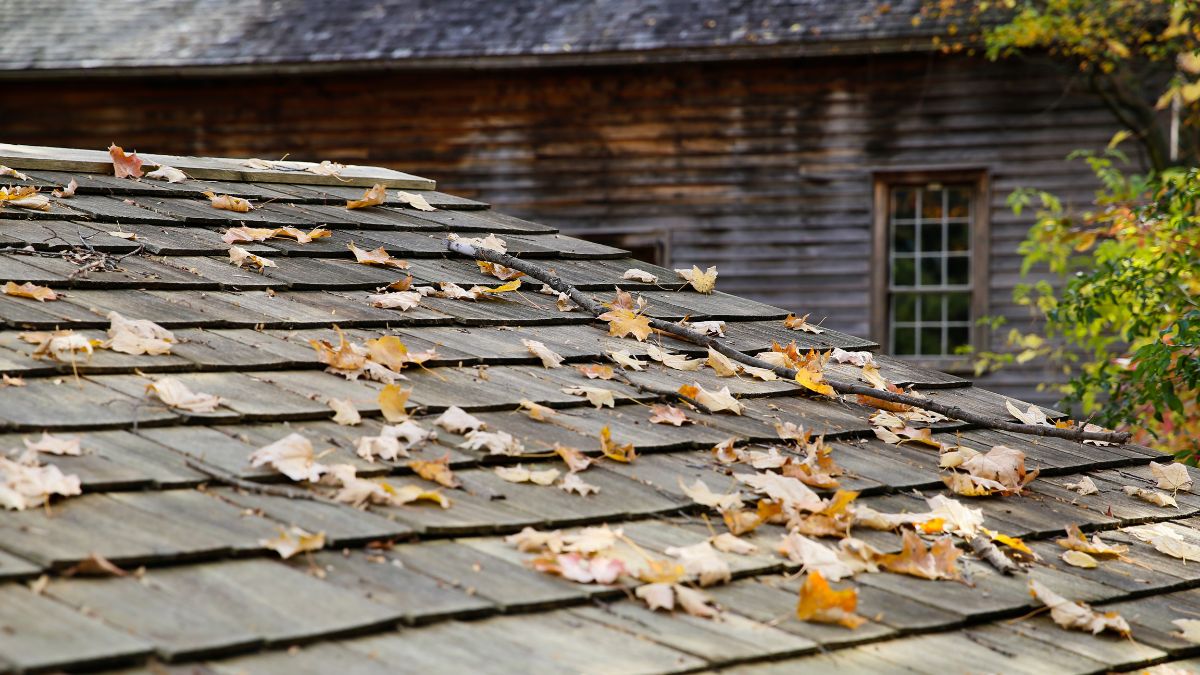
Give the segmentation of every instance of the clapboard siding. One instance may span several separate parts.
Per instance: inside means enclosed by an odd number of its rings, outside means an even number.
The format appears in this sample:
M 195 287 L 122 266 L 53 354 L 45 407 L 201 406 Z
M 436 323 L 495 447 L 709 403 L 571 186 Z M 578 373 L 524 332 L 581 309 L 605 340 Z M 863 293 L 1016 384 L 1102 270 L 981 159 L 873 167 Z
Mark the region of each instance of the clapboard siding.
M 0 107 L 6 142 L 101 147 L 114 140 L 128 148 L 179 154 L 333 159 L 391 166 L 437 179 L 445 190 L 491 202 L 496 208 L 573 231 L 667 231 L 672 266 L 718 264 L 721 289 L 817 316 L 832 328 L 865 335 L 868 329 L 873 169 L 956 166 L 987 169 L 992 187 L 992 310 L 1009 316 L 1011 325 L 1028 325 L 1027 310 L 1011 302 L 1012 287 L 1021 281 L 1015 250 L 1031 221 L 1008 211 L 1004 199 L 1017 186 L 1038 186 L 1061 192 L 1069 204 L 1087 204 L 1093 187 L 1082 165 L 1063 161 L 1074 149 L 1103 147 L 1115 129 L 1110 116 L 1096 102 L 1046 75 L 1046 67 L 913 54 L 824 59 L 476 73 L 460 71 L 256 78 L 8 82 Z M 1048 377 L 1044 368 L 1026 366 L 988 377 L 985 383 L 1011 394 L 1046 402 L 1033 388 Z

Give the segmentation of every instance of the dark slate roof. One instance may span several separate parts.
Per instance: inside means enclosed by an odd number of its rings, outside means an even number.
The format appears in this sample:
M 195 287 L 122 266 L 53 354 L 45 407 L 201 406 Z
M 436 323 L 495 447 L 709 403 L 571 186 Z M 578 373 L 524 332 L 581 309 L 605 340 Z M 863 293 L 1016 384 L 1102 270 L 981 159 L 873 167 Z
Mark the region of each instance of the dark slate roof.
M 518 0 L 499 2 L 487 0 L 200 0 L 111 0 L 97 4 L 66 0 L 12 0 L 4 6 L 4 40 L 0 42 L 0 71 L 100 70 L 245 65 L 327 65 L 342 62 L 386 63 L 394 66 L 569 63 L 581 59 L 627 61 L 694 57 L 714 50 L 727 55 L 741 51 L 815 53 L 872 49 L 866 43 L 878 42 L 927 49 L 936 28 L 933 22 L 912 23 L 922 7 L 922 0 L 750 0 L 735 2 L 716 0 Z
M 417 282 L 487 283 L 472 261 L 444 254 L 445 235 L 497 233 L 519 256 L 538 261 L 598 297 L 611 297 L 616 285 L 642 293 L 658 318 L 724 319 L 728 343 L 752 353 L 795 338 L 803 348 L 876 349 L 871 342 L 831 331 L 818 336 L 784 329 L 785 310 L 727 295 L 620 282 L 628 266 L 672 274 L 627 258 L 627 252 L 559 235 L 552 228 L 494 213 L 484 204 L 423 190 L 437 212 L 420 212 L 397 203 L 351 212 L 341 205 L 362 188 L 195 180 L 169 185 L 74 171 L 29 170 L 29 183 L 47 189 L 77 180 L 78 194 L 45 212 L 0 208 L 0 281 L 43 283 L 66 294 L 46 304 L 0 294 L 0 372 L 27 384 L 0 388 L 0 448 L 15 448 L 42 431 L 79 436 L 90 453 L 46 460 L 81 479 L 84 493 L 40 509 L 0 512 L 0 673 L 154 665 L 152 672 L 322 673 L 427 672 L 676 672 L 732 668 L 741 673 L 848 672 L 1101 672 L 1193 657 L 1198 647 L 1174 635 L 1171 619 L 1200 616 L 1200 565 L 1165 556 L 1121 530 L 1136 523 L 1167 522 L 1187 541 L 1200 543 L 1200 496 L 1180 491 L 1176 510 L 1127 497 L 1121 486 L 1154 487 L 1147 463 L 1161 456 L 1137 445 L 1101 447 L 942 423 L 937 438 L 982 449 L 1001 444 L 1021 449 L 1042 473 L 1023 496 L 970 500 L 994 530 L 1025 538 L 1042 559 L 1019 576 L 1003 576 L 969 555 L 960 561 L 972 585 L 878 573 L 839 583 L 858 587 L 866 624 L 854 630 L 796 620 L 797 567 L 773 552 L 783 529 L 767 524 L 745 537 L 760 547 L 752 556 L 727 555 L 735 580 L 706 589 L 725 611 L 720 623 L 647 610 L 622 586 L 577 584 L 533 570 L 502 538 L 526 527 L 574 529 L 591 523 L 618 526 L 649 555 L 703 541 L 722 522 L 684 496 L 679 482 L 705 481 L 715 492 L 730 489 L 729 468 L 714 462 L 710 447 L 733 436 L 742 444 L 770 444 L 779 418 L 825 434 L 860 501 L 886 513 L 926 510 L 920 495 L 944 494 L 936 451 L 876 441 L 860 404 L 807 395 L 795 385 L 649 368 L 629 379 L 659 390 L 695 380 L 707 388 L 729 387 L 746 406 L 746 415 L 692 413 L 698 424 L 676 428 L 647 424 L 649 394 L 613 380 L 616 408 L 596 409 L 561 388 L 590 383 L 573 368 L 545 369 L 521 346 L 521 338 L 539 339 L 573 363 L 597 362 L 608 348 L 644 351 L 643 344 L 609 337 L 604 325 L 579 312 L 563 312 L 534 291 L 476 303 L 431 299 L 409 312 L 371 308 L 364 297 L 397 273 L 354 264 L 345 245 L 380 246 L 409 261 Z M 438 359 L 406 371 L 415 419 L 424 426 L 453 403 L 524 441 L 529 457 L 496 457 L 463 448 L 453 433 L 413 452 L 420 460 L 448 456 L 464 486 L 447 492 L 454 504 L 356 508 L 246 491 L 214 482 L 195 467 L 207 465 L 263 485 L 282 477 L 247 461 L 252 450 L 297 431 L 332 452 L 326 463 L 346 462 L 396 485 L 421 484 L 404 461 L 367 463 L 353 453 L 355 438 L 379 431 L 378 383 L 324 373 L 308 340 L 333 337 L 334 323 L 356 340 L 394 334 L 416 349 L 437 345 Z M 74 365 L 33 359 L 20 331 L 70 329 L 100 338 L 111 310 L 160 323 L 184 340 L 167 356 L 133 356 L 102 350 Z M 545 452 L 556 441 L 598 454 L 597 432 L 603 425 L 642 454 L 631 465 L 604 461 L 581 475 L 602 491 L 587 497 L 498 479 L 494 465 L 562 466 Z M 1035 610 L 1026 579 L 1037 579 L 1066 597 L 1119 611 L 1133 626 L 1132 639 L 1059 630 Z M 335 236 L 305 245 L 271 242 L 250 247 L 278 264 L 261 275 L 229 265 L 220 232 L 243 221 L 253 225 L 326 225 Z M 921 370 L 879 353 L 882 374 L 945 403 L 1004 417 L 1005 399 L 951 375 Z M 1072 523 L 1131 547 L 1127 556 L 1088 571 L 1063 564 L 1055 539 Z M 184 415 L 145 398 L 145 385 L 166 373 L 225 402 L 211 415 Z M 327 537 L 326 551 L 282 561 L 260 542 L 293 524 Z M 114 270 L 79 274 L 75 262 L 50 255 L 81 243 L 120 258 Z M 207 189 L 252 198 L 263 207 L 244 215 L 211 209 L 200 193 Z M 141 575 L 88 577 L 64 573 L 95 554 Z M 351 399 L 365 417 L 357 428 L 333 424 L 326 397 Z M 539 423 L 515 411 L 523 398 L 559 409 L 560 424 Z M 897 550 L 896 534 L 854 529 L 882 550 Z M 1063 486 L 1091 476 L 1100 493 L 1081 497 Z M 669 348 L 697 355 L 694 345 L 664 338 Z M 834 366 L 843 380 L 857 376 L 850 366 Z M 134 242 L 107 234 L 120 229 L 139 238 Z

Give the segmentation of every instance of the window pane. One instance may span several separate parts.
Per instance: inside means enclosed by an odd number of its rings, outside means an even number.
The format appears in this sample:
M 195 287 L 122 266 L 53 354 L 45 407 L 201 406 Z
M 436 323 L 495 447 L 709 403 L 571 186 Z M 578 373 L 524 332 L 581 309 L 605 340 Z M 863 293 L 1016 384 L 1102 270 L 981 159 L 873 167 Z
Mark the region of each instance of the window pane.
M 940 189 L 935 190 L 925 189 L 922 193 L 922 198 L 921 215 L 923 219 L 929 219 L 940 220 L 942 216 L 942 207 L 943 191 Z
M 948 338 L 947 353 L 952 354 L 956 353 L 959 347 L 968 345 L 970 341 L 969 331 L 969 327 L 948 327 Z
M 944 354 L 942 343 L 942 330 L 939 325 L 938 327 L 923 327 L 920 331 L 920 355 L 940 355 Z
M 947 320 L 954 322 L 968 322 L 971 320 L 970 315 L 970 293 L 955 293 L 948 296 L 948 311 Z
M 947 261 L 947 272 L 948 276 L 947 283 L 953 285 L 966 285 L 970 283 L 969 272 L 969 257 L 965 256 L 951 256 Z M 922 267 L 922 272 L 924 275 L 924 267 Z
M 951 217 L 964 218 L 970 216 L 970 204 L 971 186 L 956 186 L 946 188 L 948 199 L 947 217 Z
M 942 237 L 942 227 L 941 223 L 923 223 L 921 229 L 921 250 L 926 253 L 933 252 L 939 252 L 943 250 Z
M 916 318 L 916 302 L 917 296 L 913 294 L 897 294 L 893 296 L 893 314 L 892 319 L 896 322 L 914 322 Z
M 965 223 L 953 223 L 948 226 L 948 236 L 947 249 L 951 251 L 965 251 L 969 250 L 970 243 L 969 232 L 969 224 Z
M 910 287 L 915 285 L 915 264 L 913 259 L 909 258 L 896 258 L 893 263 L 893 285 L 900 286 Z
M 915 337 L 916 328 L 901 327 L 899 328 L 893 328 L 893 353 L 899 355 L 916 355 Z
M 907 218 L 911 219 L 915 217 L 916 205 L 916 191 L 911 188 L 897 188 L 893 190 L 892 217 L 896 219 Z
M 895 252 L 906 252 L 910 253 L 915 251 L 915 225 L 895 225 L 894 232 L 893 244 Z
M 942 285 L 942 262 L 941 258 L 922 258 L 920 265 L 920 284 L 924 286 L 938 286 Z
M 922 323 L 930 323 L 939 324 L 942 320 L 942 308 L 943 296 L 939 295 L 924 295 L 920 300 L 920 314 Z

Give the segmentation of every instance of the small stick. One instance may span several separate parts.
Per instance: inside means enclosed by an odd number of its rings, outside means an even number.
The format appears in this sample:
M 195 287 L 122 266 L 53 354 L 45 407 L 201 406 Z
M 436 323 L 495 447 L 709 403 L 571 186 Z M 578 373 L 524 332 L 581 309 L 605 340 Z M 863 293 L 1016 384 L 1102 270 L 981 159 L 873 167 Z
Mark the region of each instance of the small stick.
M 994 544 L 984 535 L 977 534 L 969 542 L 973 551 L 978 557 L 991 565 L 1005 575 L 1010 575 L 1021 570 L 1018 566 L 1014 563 Z
M 1126 432 L 1091 432 L 1080 430 L 1016 423 L 970 412 L 964 409 L 913 396 L 886 391 L 859 384 L 829 380 L 830 387 L 842 394 L 860 394 L 883 400 L 939 413 L 951 418 L 989 428 L 1034 436 L 1055 437 L 1079 441 L 1090 440 L 1121 444 L 1129 441 L 1130 434 Z M 573 302 L 596 317 L 607 311 L 603 305 L 549 271 L 525 260 L 457 240 L 448 240 L 447 250 L 469 257 L 499 264 L 518 270 L 560 292 L 568 295 Z M 779 367 L 733 348 L 693 329 L 660 319 L 649 318 L 650 327 L 712 349 L 736 361 L 753 367 L 767 369 L 788 380 L 794 380 L 797 374 L 794 369 Z
M 340 506 L 339 502 L 326 498 L 316 493 L 303 490 L 297 490 L 281 486 L 260 483 L 240 478 L 233 474 L 192 458 L 185 458 L 184 463 L 189 467 L 204 474 L 216 482 L 252 493 L 281 497 L 291 499 L 310 500 Z

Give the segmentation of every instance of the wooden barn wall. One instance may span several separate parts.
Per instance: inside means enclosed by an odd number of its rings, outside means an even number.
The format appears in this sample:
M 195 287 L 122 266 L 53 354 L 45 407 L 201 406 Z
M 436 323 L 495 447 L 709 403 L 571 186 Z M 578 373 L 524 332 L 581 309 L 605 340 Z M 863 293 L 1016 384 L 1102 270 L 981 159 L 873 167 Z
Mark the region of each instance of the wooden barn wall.
M 1028 228 L 1029 216 L 1017 218 L 1005 206 L 1006 195 L 1021 184 L 1051 188 L 1078 205 L 1087 203 L 1092 186 L 1082 165 L 1063 160 L 1074 149 L 1103 147 L 1115 130 L 1108 114 L 1085 95 L 1068 92 L 1043 69 L 922 54 L 833 59 L 510 72 L 367 73 L 335 76 L 10 81 L 0 96 L 0 133 L 7 142 L 96 147 L 115 141 L 129 149 L 184 154 L 330 159 L 387 165 L 436 179 L 448 191 L 489 201 L 502 210 L 559 226 L 566 231 L 661 231 L 669 234 L 669 265 L 718 265 L 721 289 L 810 314 L 832 327 L 864 336 L 868 331 L 872 170 L 892 168 L 984 167 L 991 176 L 991 311 L 1027 326 L 1027 312 L 1010 302 L 1012 287 L 1020 281 L 1016 247 Z M 1053 376 L 1034 368 L 1008 370 L 985 380 L 984 385 L 1045 402 L 1032 386 Z

